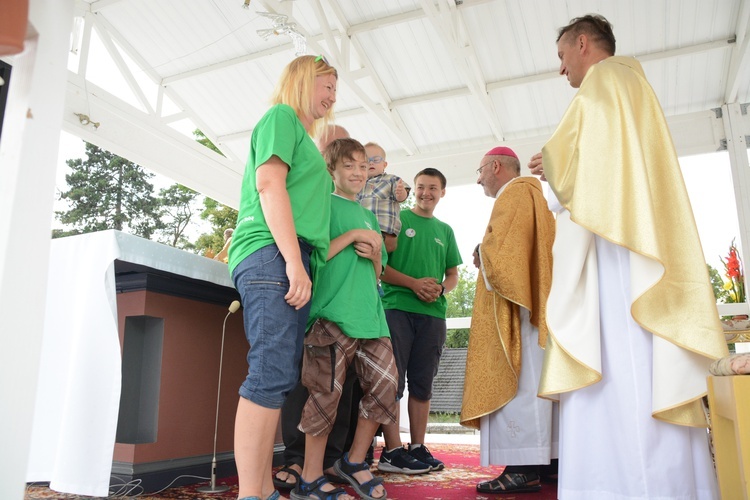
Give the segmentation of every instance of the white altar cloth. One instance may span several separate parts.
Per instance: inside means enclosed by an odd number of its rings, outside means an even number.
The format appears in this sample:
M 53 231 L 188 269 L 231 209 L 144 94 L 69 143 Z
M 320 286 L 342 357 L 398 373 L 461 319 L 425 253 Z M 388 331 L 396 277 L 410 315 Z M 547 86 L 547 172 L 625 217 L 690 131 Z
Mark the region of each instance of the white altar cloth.
M 103 497 L 108 496 L 118 416 L 121 384 L 121 354 L 118 333 L 114 264 L 115 259 L 233 288 L 226 264 L 114 230 L 52 240 L 39 379 L 31 440 L 27 481 L 50 481 L 50 489 L 68 493 Z

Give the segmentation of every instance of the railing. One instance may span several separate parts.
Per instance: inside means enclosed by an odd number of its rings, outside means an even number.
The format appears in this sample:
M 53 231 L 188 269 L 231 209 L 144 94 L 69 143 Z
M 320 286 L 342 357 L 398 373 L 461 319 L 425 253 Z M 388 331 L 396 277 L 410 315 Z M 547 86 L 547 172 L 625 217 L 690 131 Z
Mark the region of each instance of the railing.
M 727 304 L 721 303 L 717 303 L 717 309 L 719 316 L 750 315 L 750 304 L 746 303 L 731 303 Z M 447 318 L 446 323 L 449 330 L 453 329 L 470 328 L 471 322 L 471 317 L 463 317 L 459 318 Z
M 471 317 L 463 317 L 459 318 L 446 318 L 446 326 L 448 330 L 470 328 L 471 322 Z

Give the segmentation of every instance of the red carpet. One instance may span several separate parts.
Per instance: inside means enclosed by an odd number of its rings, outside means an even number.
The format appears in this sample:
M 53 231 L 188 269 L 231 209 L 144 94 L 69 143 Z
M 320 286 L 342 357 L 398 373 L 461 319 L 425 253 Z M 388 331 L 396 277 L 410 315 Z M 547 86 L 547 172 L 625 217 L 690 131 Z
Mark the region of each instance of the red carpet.
M 383 474 L 389 499 L 396 500 L 476 500 L 499 499 L 538 500 L 553 500 L 557 498 L 556 485 L 543 485 L 542 491 L 538 493 L 491 495 L 477 493 L 475 487 L 478 482 L 491 479 L 502 473 L 502 467 L 494 466 L 485 468 L 479 467 L 479 446 L 474 445 L 432 444 L 428 446 L 432 453 L 446 464 L 446 470 L 417 476 L 410 476 L 398 474 Z M 207 499 L 228 500 L 237 498 L 237 477 L 217 479 L 217 484 L 226 484 L 232 487 L 229 491 L 219 494 L 209 494 L 197 492 L 197 488 L 208 483 L 202 483 L 165 490 L 156 496 L 146 494 L 138 498 L 145 500 L 182 499 Z M 42 486 L 29 486 L 25 499 L 75 499 L 80 497 L 55 493 Z M 358 497 L 352 488 L 347 487 L 347 491 L 354 497 Z M 288 493 L 282 491 L 282 496 L 288 498 Z M 380 455 L 377 450 L 376 458 Z

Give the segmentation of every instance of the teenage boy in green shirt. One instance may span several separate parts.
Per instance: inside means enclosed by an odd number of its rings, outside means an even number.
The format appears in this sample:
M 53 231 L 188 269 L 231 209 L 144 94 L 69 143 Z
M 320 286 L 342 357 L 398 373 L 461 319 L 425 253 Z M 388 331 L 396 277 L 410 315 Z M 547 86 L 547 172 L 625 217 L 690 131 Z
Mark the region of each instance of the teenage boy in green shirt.
M 350 499 L 345 490 L 331 486 L 322 472 L 327 438 L 336 419 L 337 408 L 348 367 L 353 362 L 364 394 L 359 405 L 359 416 L 352 446 L 334 465 L 336 473 L 347 480 L 363 499 L 386 499 L 383 480 L 372 476 L 365 458 L 378 426 L 396 423 L 398 405 L 396 397 L 398 373 L 382 304 L 377 289 L 377 279 L 382 273 L 387 257 L 376 216 L 357 202 L 355 198 L 367 180 L 367 161 L 364 147 L 354 139 L 339 139 L 332 142 L 323 153 L 335 186 L 331 201 L 330 235 L 331 240 L 327 263 L 318 275 L 304 344 L 302 383 L 310 391 L 298 428 L 305 433 L 305 457 L 301 478 L 290 496 L 296 500 L 319 499 Z
M 390 254 L 385 274 L 382 278 L 384 294 L 383 301 L 399 373 L 398 398 L 402 398 L 407 376 L 409 392 L 408 406 L 411 440 L 408 450 L 403 448 L 400 438 L 398 423 L 384 427 L 385 448 L 382 452 L 378 467 L 381 471 L 413 474 L 444 469 L 443 462 L 433 457 L 424 444 L 433 383 L 446 337 L 446 293 L 454 289 L 458 282 L 458 267 L 462 262 L 453 231 L 448 225 L 432 216 L 436 205 L 445 194 L 446 178 L 441 172 L 433 168 L 426 168 L 415 176 L 415 207 L 400 213 L 402 225 L 396 250 Z

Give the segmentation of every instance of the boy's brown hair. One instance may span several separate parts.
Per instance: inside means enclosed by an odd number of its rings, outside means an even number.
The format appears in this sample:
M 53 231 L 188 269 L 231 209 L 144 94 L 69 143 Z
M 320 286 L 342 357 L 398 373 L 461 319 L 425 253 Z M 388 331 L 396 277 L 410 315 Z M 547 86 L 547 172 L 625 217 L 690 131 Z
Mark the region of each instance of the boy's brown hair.
M 323 153 L 323 156 L 326 162 L 329 173 L 332 173 L 335 169 L 336 163 L 341 160 L 349 160 L 354 161 L 354 154 L 358 152 L 366 159 L 366 154 L 364 146 L 356 140 L 351 138 L 343 138 L 332 141 L 326 148 Z

